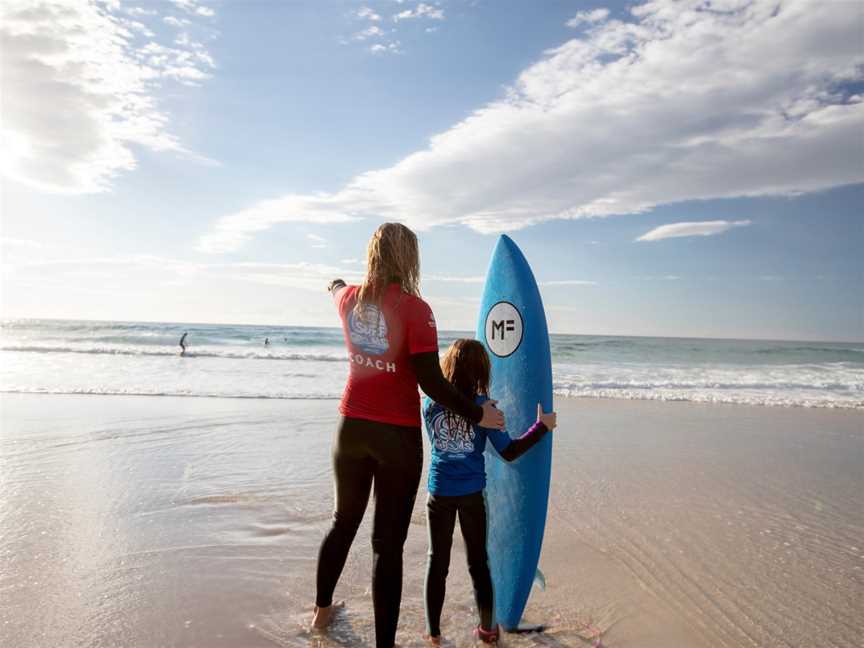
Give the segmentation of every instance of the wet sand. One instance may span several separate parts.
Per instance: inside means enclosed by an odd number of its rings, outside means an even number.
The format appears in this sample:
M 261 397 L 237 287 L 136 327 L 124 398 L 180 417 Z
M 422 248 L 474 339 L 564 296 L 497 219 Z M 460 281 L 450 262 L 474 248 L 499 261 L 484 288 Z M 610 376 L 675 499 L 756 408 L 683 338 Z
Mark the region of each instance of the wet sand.
M 3 647 L 165 647 L 372 646 L 369 527 L 364 521 L 336 594 L 348 603 L 326 638 L 305 631 L 314 590 L 315 556 L 333 504 L 328 453 L 336 418 L 335 401 L 24 395 L 0 395 L 0 643 Z M 561 428 L 556 432 L 552 495 L 541 566 L 547 578 L 547 590 L 533 592 L 525 620 L 549 624 L 544 635 L 505 636 L 504 646 L 592 646 L 625 647 L 864 646 L 864 416 L 862 412 L 676 403 L 557 399 Z M 426 538 L 422 487 L 406 547 L 403 610 L 398 639 L 401 646 L 420 646 Z M 443 628 L 449 646 L 470 646 L 474 613 L 464 554 L 456 541 Z

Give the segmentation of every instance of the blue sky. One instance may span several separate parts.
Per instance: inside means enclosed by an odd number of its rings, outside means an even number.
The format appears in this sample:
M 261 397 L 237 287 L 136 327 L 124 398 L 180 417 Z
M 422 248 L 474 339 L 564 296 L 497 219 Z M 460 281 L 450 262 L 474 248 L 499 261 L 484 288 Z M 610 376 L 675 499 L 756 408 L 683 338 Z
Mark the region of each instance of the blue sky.
M 402 220 L 419 232 L 425 293 L 443 328 L 473 328 L 487 259 L 500 232 L 509 232 L 535 267 L 553 331 L 572 333 L 864 340 L 864 220 L 864 98 L 862 94 L 861 4 L 836 1 L 814 14 L 803 1 L 565 2 L 212 2 L 193 0 L 82 3 L 17 0 L 1 8 L 3 45 L 2 316 L 335 325 L 323 286 L 331 276 L 359 277 L 367 238 L 382 220 Z

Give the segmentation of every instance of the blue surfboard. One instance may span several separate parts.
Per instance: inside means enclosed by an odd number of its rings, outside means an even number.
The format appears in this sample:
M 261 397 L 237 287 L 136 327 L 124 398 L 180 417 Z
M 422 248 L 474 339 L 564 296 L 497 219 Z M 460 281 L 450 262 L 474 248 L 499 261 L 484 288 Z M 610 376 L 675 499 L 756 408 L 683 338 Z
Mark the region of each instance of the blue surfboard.
M 515 439 L 536 421 L 537 403 L 541 403 L 546 412 L 552 411 L 552 379 L 550 347 L 545 312 L 535 278 L 522 252 L 508 236 L 501 236 L 494 251 L 487 274 L 476 337 L 487 347 L 492 367 L 491 396 L 506 415 L 508 433 Z M 552 435 L 548 433 L 538 444 L 514 462 L 506 463 L 489 445 L 486 450 L 488 529 L 488 546 L 490 566 L 495 590 L 495 609 L 497 622 L 506 630 L 517 629 L 536 575 L 546 520 L 551 469 Z

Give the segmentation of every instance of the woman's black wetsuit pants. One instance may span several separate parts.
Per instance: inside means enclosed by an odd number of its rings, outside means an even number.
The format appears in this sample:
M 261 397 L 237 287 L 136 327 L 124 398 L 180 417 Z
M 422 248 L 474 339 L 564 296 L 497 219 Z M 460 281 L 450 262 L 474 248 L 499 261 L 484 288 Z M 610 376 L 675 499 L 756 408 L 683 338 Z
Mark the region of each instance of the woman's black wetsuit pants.
M 452 538 L 457 515 L 465 544 L 468 566 L 474 589 L 475 598 L 482 628 L 491 631 L 493 602 L 493 587 L 489 570 L 486 546 L 487 524 L 485 503 L 482 491 L 461 496 L 443 496 L 429 494 L 427 502 L 427 514 L 429 538 L 429 552 L 425 588 L 427 631 L 432 636 L 440 635 L 440 619 L 445 596 L 445 587 L 450 561 Z
M 391 648 L 394 644 L 401 602 L 403 551 L 422 470 L 423 450 L 420 428 L 395 425 L 345 417 L 339 424 L 333 449 L 333 464 L 335 480 L 335 510 L 332 524 L 321 545 L 318 558 L 316 606 L 323 607 L 331 605 L 334 590 L 343 568 L 352 542 L 363 517 L 374 484 L 375 508 L 372 534 L 373 564 L 372 589 L 374 607 L 377 648 Z

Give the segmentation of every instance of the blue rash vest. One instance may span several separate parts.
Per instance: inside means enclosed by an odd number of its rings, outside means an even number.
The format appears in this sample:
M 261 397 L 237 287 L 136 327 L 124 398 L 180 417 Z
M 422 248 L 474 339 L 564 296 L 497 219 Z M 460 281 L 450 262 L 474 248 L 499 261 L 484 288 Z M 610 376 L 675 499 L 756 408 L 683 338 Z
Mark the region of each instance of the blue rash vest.
M 484 452 L 487 438 L 500 454 L 511 442 L 511 437 L 504 431 L 481 427 L 466 420 L 426 397 L 423 402 L 423 416 L 431 447 L 431 460 L 428 476 L 428 492 L 434 495 L 455 496 L 472 494 L 483 490 L 486 484 Z M 488 396 L 477 396 L 474 403 L 481 405 L 488 400 Z

